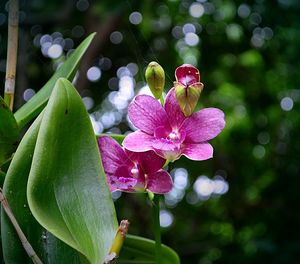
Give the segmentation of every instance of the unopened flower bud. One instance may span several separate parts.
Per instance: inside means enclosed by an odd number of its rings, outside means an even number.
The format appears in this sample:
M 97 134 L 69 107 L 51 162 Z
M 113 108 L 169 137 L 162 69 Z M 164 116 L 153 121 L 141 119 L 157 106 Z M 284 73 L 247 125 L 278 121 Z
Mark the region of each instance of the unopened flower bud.
M 203 84 L 199 83 L 191 85 L 187 88 L 187 87 L 178 82 L 174 82 L 175 91 L 177 100 L 182 111 L 186 117 L 190 116 L 193 112 L 196 106 L 202 90 L 203 88 Z
M 146 80 L 151 91 L 157 100 L 158 99 L 161 97 L 164 88 L 165 82 L 165 73 L 162 67 L 156 62 L 150 62 L 146 70 L 145 75 Z
M 200 81 L 200 74 L 198 69 L 193 66 L 188 64 L 184 64 L 176 69 L 175 75 L 176 79 L 174 83 L 174 87 L 176 95 L 177 100 L 181 109 L 185 116 L 190 116 L 193 112 L 196 106 L 204 86 Z

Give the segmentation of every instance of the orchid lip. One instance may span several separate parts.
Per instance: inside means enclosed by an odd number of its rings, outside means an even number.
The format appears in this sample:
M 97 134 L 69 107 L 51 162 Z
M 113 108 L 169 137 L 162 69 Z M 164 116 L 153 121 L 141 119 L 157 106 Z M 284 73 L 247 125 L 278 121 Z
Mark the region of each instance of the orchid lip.
M 170 141 L 176 142 L 180 141 L 181 137 L 181 136 L 177 131 L 173 131 L 168 135 L 167 139 L 172 140 Z
M 168 135 L 167 139 L 172 141 L 174 143 L 179 144 L 183 143 L 183 142 L 185 139 L 185 135 L 184 131 L 180 132 L 176 129 L 177 130 L 172 130 L 172 132 Z
M 163 141 L 177 144 L 181 144 L 184 140 L 186 135 L 185 135 L 184 131 L 180 132 L 179 132 L 177 128 L 174 128 L 170 131 L 169 131 L 162 127 L 158 127 L 155 131 L 154 135 L 156 139 L 162 140 Z

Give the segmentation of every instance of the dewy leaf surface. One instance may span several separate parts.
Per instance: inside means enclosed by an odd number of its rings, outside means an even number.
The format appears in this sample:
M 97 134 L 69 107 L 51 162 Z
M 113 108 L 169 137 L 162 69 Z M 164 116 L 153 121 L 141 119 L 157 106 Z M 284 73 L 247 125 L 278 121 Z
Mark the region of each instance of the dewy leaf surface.
M 26 196 L 27 183 L 31 165 L 34 150 L 42 117 L 42 113 L 31 126 L 23 138 L 13 158 L 4 182 L 3 191 L 18 222 L 25 235 L 36 252 L 44 264 L 50 264 L 61 263 L 80 263 L 78 253 L 74 250 L 45 230 L 35 219 L 32 215 L 29 209 Z M 1 210 L 1 226 L 2 244 L 4 260 L 6 264 L 32 263 L 32 261 L 27 255 L 11 223 L 3 209 Z
M 46 104 L 57 80 L 62 77 L 66 78 L 71 81 L 75 75 L 81 59 L 93 39 L 95 32 L 86 38 L 75 50 L 72 54 L 56 72 L 50 79 L 41 89 L 38 93 L 34 96 L 24 105 L 15 113 L 15 117 L 20 128 L 24 127 L 26 124 L 40 113 Z
M 65 79 L 58 79 L 45 111 L 38 136 L 28 183 L 27 191 L 28 203 L 33 214 L 40 224 L 56 236 L 83 254 L 93 264 L 103 263 L 105 258 L 108 253 L 118 227 L 113 202 L 106 181 L 96 140 L 88 114 L 80 97 L 70 82 Z

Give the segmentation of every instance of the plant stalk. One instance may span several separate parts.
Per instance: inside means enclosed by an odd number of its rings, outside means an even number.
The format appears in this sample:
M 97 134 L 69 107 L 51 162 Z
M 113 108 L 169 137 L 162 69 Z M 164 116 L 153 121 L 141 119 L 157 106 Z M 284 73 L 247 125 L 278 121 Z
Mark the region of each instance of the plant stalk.
M 155 250 L 156 262 L 157 264 L 160 263 L 161 257 L 161 239 L 160 220 L 160 203 L 159 205 L 160 200 L 160 196 L 157 194 L 155 194 L 153 200 L 153 213 L 154 227 L 155 245 Z
M 120 224 L 113 242 L 111 248 L 109 252 L 109 254 L 106 258 L 104 263 L 107 264 L 112 264 L 116 263 L 116 260 L 119 255 L 128 231 L 129 225 L 129 221 L 127 220 L 122 220 L 120 223 Z
M 19 5 L 18 0 L 9 0 L 9 9 L 8 30 L 7 53 L 6 75 L 5 80 L 5 85 L 4 100 L 11 110 L 13 110 L 14 96 L 15 92 L 15 86 L 16 66 L 17 60 L 18 38 L 18 31 L 19 11 L 18 13 Z
M 0 200 L 3 208 L 11 222 L 15 229 L 28 256 L 32 259 L 33 263 L 38 264 L 43 264 L 42 262 L 37 255 L 29 242 L 25 236 L 25 235 L 21 229 L 10 207 L 8 202 L 3 193 L 3 191 L 0 187 Z

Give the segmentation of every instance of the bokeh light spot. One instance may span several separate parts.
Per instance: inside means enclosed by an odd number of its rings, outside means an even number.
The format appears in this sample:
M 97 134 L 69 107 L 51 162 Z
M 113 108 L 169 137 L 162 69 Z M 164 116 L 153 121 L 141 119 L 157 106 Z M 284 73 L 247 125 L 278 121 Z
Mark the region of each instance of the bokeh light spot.
M 130 24 L 131 23 L 135 25 L 137 25 L 141 23 L 143 18 L 142 19 L 142 14 L 138 12 L 132 12 L 129 17 Z
M 25 90 L 23 94 L 23 99 L 26 101 L 30 100 L 35 94 L 36 93 L 33 89 L 29 88 Z
M 76 7 L 77 9 L 82 12 L 87 10 L 89 6 L 89 2 L 86 0 L 79 0 L 78 2 L 77 0 Z
M 246 4 L 242 4 L 238 7 L 237 14 L 238 12 L 238 16 L 240 16 L 242 18 L 247 18 L 250 14 L 251 11 L 249 6 Z
M 122 33 L 118 31 L 115 31 L 111 33 L 110 37 L 110 41 L 114 44 L 120 44 L 122 42 L 123 38 L 123 37 Z
M 198 45 L 199 41 L 199 39 L 198 35 L 197 35 L 194 33 L 190 32 L 185 35 L 185 39 L 184 39 L 186 44 L 190 46 L 194 46 Z
M 93 82 L 98 81 L 100 79 L 101 75 L 101 71 L 98 67 L 94 66 L 90 68 L 87 72 L 87 76 L 88 80 L 92 81 Z
M 189 9 L 189 12 L 192 17 L 199 18 L 204 14 L 204 8 L 202 4 L 200 3 L 192 3 Z
M 173 215 L 170 211 L 166 210 L 161 210 L 160 213 L 160 226 L 166 228 L 172 225 L 174 219 Z
M 265 155 L 265 151 L 266 152 L 264 147 L 260 145 L 256 145 L 253 149 L 253 153 L 252 151 L 254 157 L 258 159 L 262 159 Z
M 284 99 L 283 97 L 280 103 L 280 107 L 281 105 L 282 110 L 287 111 L 291 111 L 293 109 L 294 103 L 292 99 L 293 98 L 288 97 L 284 97 Z
M 63 53 L 63 49 L 61 45 L 57 44 L 53 44 L 53 45 L 49 47 L 48 52 L 48 56 L 53 59 L 59 58 L 62 54 Z

